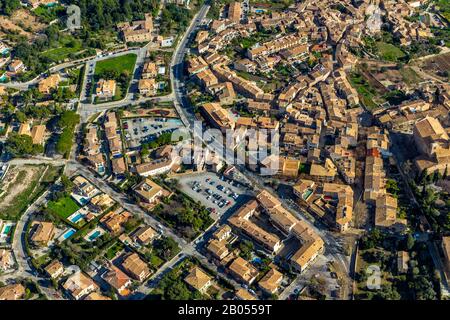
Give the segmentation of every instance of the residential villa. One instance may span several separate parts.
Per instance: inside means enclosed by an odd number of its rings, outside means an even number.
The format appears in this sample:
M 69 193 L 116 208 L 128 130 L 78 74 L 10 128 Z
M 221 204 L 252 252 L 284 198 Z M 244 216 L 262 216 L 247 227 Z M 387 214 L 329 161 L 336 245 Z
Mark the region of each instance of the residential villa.
M 125 256 L 121 265 L 126 272 L 128 274 L 134 279 L 135 279 L 141 282 L 143 281 L 150 276 L 151 272 L 146 263 L 143 261 L 141 259 L 137 253 L 132 253 L 126 256 Z
M 25 287 L 21 284 L 11 284 L 0 288 L 0 301 L 3 300 L 19 300 L 24 298 L 25 294 Z
M 114 211 L 107 213 L 105 216 L 100 219 L 100 222 L 110 231 L 114 233 L 119 233 L 122 229 L 123 225 L 132 217 L 132 214 L 127 211 L 117 212 L 119 211 Z
M 229 269 L 232 275 L 239 281 L 245 284 L 250 285 L 256 278 L 258 274 L 258 270 L 254 267 L 247 261 L 240 257 L 238 257 L 233 261 L 229 267 Z
M 157 92 L 157 85 L 155 79 L 151 78 L 153 79 L 143 79 L 139 80 L 138 87 L 139 93 L 144 96 L 148 97 L 155 96 Z
M 128 287 L 132 284 L 132 280 L 123 272 L 118 268 L 112 265 L 109 270 L 105 271 L 105 273 L 101 275 L 101 278 L 107 282 L 117 293 L 123 296 L 129 295 L 129 291 Z
M 142 226 L 138 228 L 139 229 L 135 231 L 131 237 L 133 239 L 140 244 L 145 246 L 152 242 L 155 239 L 159 237 L 159 235 L 153 227 L 146 225 L 148 226 Z
M 99 100 L 104 101 L 112 99 L 115 96 L 117 84 L 115 80 L 108 80 L 100 79 L 97 84 L 96 91 L 96 96 Z
M 205 294 L 209 287 L 211 286 L 212 282 L 212 278 L 208 275 L 202 270 L 198 267 L 196 265 L 185 278 L 184 281 L 191 287 L 199 291 L 200 293 Z
M 416 123 L 413 129 L 413 136 L 417 147 L 421 154 L 422 155 L 415 159 L 415 163 L 419 171 L 422 172 L 426 169 L 428 174 L 438 171 L 442 174 L 444 173 L 445 169 L 450 170 L 450 140 L 448 130 L 444 129 L 438 119 L 428 116 Z
M 134 187 L 134 191 L 137 196 L 141 201 L 149 204 L 154 203 L 163 195 L 163 188 L 161 187 L 150 179 L 146 178 L 146 179 Z
M 63 285 L 63 288 L 70 293 L 73 298 L 77 300 L 81 299 L 85 296 L 97 290 L 98 286 L 90 277 L 83 273 L 84 272 L 78 271 L 80 272 L 75 273 L 68 278 Z
M 35 244 L 39 246 L 45 246 L 49 243 L 48 242 L 52 240 L 55 234 L 55 228 L 52 222 L 34 222 L 32 226 L 32 232 L 31 241 Z
M 0 249 L 0 271 L 6 271 L 10 269 L 14 266 L 15 262 L 14 263 L 13 253 L 11 250 L 5 249 Z M 0 226 L 1 228 L 1 224 Z
M 135 21 L 131 23 L 127 22 L 118 24 L 117 26 L 119 30 L 121 30 L 125 42 L 150 42 L 153 38 L 152 34 L 153 28 L 153 18 L 151 14 L 145 14 L 145 20 Z
M 52 90 L 57 89 L 59 84 L 61 80 L 61 78 L 59 74 L 55 74 L 51 75 L 45 79 L 41 80 L 38 84 L 38 91 L 43 94 L 50 94 Z
M 54 260 L 48 264 L 44 269 L 48 276 L 49 275 L 52 279 L 56 279 L 61 276 L 64 272 L 64 268 L 63 264 L 59 261 L 58 260 Z
M 279 287 L 281 282 L 283 279 L 283 274 L 275 269 L 273 268 L 269 270 L 259 282 L 258 285 L 261 289 L 264 292 L 269 295 L 276 293 Z

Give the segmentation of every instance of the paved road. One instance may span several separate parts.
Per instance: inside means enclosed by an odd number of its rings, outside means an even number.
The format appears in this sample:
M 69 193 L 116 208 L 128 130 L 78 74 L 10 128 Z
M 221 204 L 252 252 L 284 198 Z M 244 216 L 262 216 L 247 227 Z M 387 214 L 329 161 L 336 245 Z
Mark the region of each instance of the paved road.
M 43 277 L 35 270 L 31 263 L 26 251 L 25 243 L 27 235 L 27 226 L 31 221 L 32 216 L 41 206 L 45 201 L 51 190 L 48 190 L 40 196 L 35 202 L 30 205 L 26 211 L 25 211 L 16 225 L 12 247 L 14 252 L 18 267 L 16 271 L 7 275 L 1 280 L 12 279 L 16 279 L 21 277 L 33 280 L 39 287 L 49 300 L 62 299 L 62 296 L 53 288 L 41 285 L 44 283 L 50 283 L 47 279 Z M 45 176 L 45 170 L 41 178 Z
M 161 223 L 151 216 L 146 213 L 143 209 L 136 204 L 131 202 L 130 201 L 125 194 L 119 193 L 111 188 L 105 181 L 101 179 L 96 177 L 91 171 L 84 166 L 76 162 L 70 161 L 67 166 L 67 174 L 81 174 L 87 178 L 103 192 L 109 195 L 113 199 L 117 202 L 125 209 L 134 214 L 156 229 L 159 229 L 158 226 Z M 186 240 L 182 239 L 172 232 L 172 230 L 163 226 L 163 230 L 165 235 L 172 237 L 183 249 L 187 244 Z
M 44 79 L 44 75 L 48 72 L 44 72 L 33 79 L 26 82 L 11 82 L 3 84 L 2 85 L 8 88 L 11 88 L 19 90 L 27 90 L 36 85 L 40 80 Z M 50 67 L 49 70 L 50 73 L 55 73 L 60 71 L 66 68 L 73 68 L 71 67 L 82 65 L 82 64 L 95 59 L 99 57 L 95 56 L 92 56 L 84 58 L 67 62 Z M 121 49 L 119 50 L 112 54 L 117 54 L 127 49 Z
M 145 221 L 145 223 L 156 229 L 161 229 L 164 231 L 164 235 L 172 237 L 177 242 L 181 249 L 181 253 L 162 266 L 150 279 L 150 282 L 172 268 L 184 255 L 189 256 L 194 256 L 211 269 L 216 270 L 216 266 L 211 263 L 194 247 L 195 238 L 190 244 L 184 239 L 175 234 L 172 230 L 164 226 L 157 220 L 135 204 L 130 202 L 126 195 L 121 194 L 112 189 L 105 181 L 97 177 L 88 169 L 77 162 L 71 161 L 68 165 L 67 174 L 81 174 L 84 176 L 97 186 L 98 189 L 107 194 L 121 205 L 125 209 L 132 213 L 141 219 Z M 150 287 L 146 284 L 144 284 L 136 291 L 145 294 L 146 290 L 144 289 Z M 228 278 L 227 280 L 237 286 L 238 284 L 231 279 Z M 158 227 L 162 225 L 162 229 Z M 140 296 L 138 294 L 133 296 Z
M 205 4 L 200 10 L 197 16 L 193 21 L 187 32 L 181 41 L 179 46 L 174 53 L 171 67 L 173 91 L 176 99 L 175 106 L 184 124 L 191 129 L 196 118 L 190 105 L 186 97 L 185 89 L 182 83 L 183 77 L 183 61 L 186 54 L 189 42 L 203 19 L 205 18 L 210 6 Z M 327 246 L 327 250 L 337 262 L 339 262 L 345 270 L 349 271 L 349 261 L 347 257 L 339 253 L 341 249 L 335 238 L 327 231 L 320 230 L 312 224 L 310 220 L 304 218 L 306 213 L 302 210 L 300 212 L 284 199 L 281 200 L 284 206 L 294 211 L 297 217 L 307 222 L 324 240 Z M 239 171 L 248 179 L 252 182 L 255 189 L 263 189 L 264 183 L 261 177 L 254 174 L 248 170 L 243 166 L 238 166 Z
M 192 128 L 195 120 L 195 116 L 193 113 L 188 101 L 185 86 L 184 88 L 183 77 L 184 72 L 183 67 L 184 58 L 188 50 L 188 46 L 203 19 L 205 19 L 207 13 L 210 7 L 208 4 L 204 4 L 192 21 L 187 31 L 179 43 L 173 54 L 170 69 L 171 73 L 170 78 L 172 79 L 171 83 L 172 91 L 175 96 L 175 102 L 174 104 L 176 109 L 179 114 L 182 121 L 187 128 Z M 186 112 L 188 108 L 191 112 Z
M 81 122 L 87 121 L 91 115 L 108 110 L 122 107 L 128 105 L 149 101 L 160 102 L 166 102 L 173 101 L 174 97 L 173 93 L 165 96 L 145 97 L 141 97 L 138 99 L 133 98 L 138 91 L 137 87 L 139 79 L 141 78 L 142 69 L 149 45 L 150 43 L 141 48 L 121 51 L 120 52 L 103 57 L 98 57 L 94 59 L 87 61 L 85 77 L 83 81 L 78 112 L 81 116 Z M 92 80 L 92 75 L 91 70 L 95 70 L 96 62 L 132 53 L 136 54 L 137 58 L 132 78 L 129 89 L 125 97 L 119 101 L 115 101 L 99 104 L 94 104 L 86 100 L 86 88 L 88 84 L 88 79 Z

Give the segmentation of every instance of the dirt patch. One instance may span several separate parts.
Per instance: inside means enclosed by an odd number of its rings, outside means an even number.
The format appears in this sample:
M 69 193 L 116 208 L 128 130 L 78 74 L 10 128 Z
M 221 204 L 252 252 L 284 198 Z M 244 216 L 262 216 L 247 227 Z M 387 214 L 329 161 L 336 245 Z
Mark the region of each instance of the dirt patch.
M 0 16 L 0 26 L 1 33 L 17 33 L 21 35 L 25 36 L 29 39 L 33 37 L 35 33 L 41 32 L 46 26 L 45 24 L 38 22 L 36 17 L 34 16 L 28 11 L 24 9 L 14 11 L 14 14 L 10 17 Z
M 42 171 L 42 167 L 36 167 L 24 166 L 22 167 L 14 167 L 9 170 L 3 181 L 2 186 L 2 190 L 5 192 L 0 199 L 0 209 L 11 205 L 16 197 L 26 190 L 29 185 L 29 183 L 37 179 Z
M 450 72 L 450 53 L 446 53 L 446 54 L 439 55 L 425 60 L 421 66 L 422 69 L 442 79 L 442 80 L 446 80 L 448 79 L 448 75 Z

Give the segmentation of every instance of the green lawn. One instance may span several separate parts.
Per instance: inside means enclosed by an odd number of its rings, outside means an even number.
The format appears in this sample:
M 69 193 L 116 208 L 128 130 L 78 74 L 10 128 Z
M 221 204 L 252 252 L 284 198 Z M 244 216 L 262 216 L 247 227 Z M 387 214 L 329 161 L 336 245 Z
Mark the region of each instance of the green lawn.
M 80 208 L 74 200 L 73 200 L 69 197 L 64 197 L 62 198 L 61 198 L 57 201 L 52 201 L 48 203 L 48 208 L 56 214 L 60 216 L 61 218 L 66 219 L 72 214 L 78 210 L 80 209 Z
M 383 42 L 377 42 L 376 45 L 380 56 L 383 60 L 390 61 L 396 61 L 401 58 L 405 56 L 405 54 L 402 50 L 395 46 L 391 44 Z
M 34 10 L 33 9 L 33 14 L 38 17 L 44 22 L 49 23 L 54 20 L 61 16 L 63 16 L 66 12 L 66 10 L 63 6 L 59 5 L 49 7 L 41 5 Z
M 405 67 L 399 70 L 399 71 L 402 76 L 404 81 L 409 85 L 420 83 L 421 79 L 416 72 L 412 69 L 408 67 Z
M 137 58 L 136 54 L 128 54 L 121 56 L 112 58 L 100 61 L 96 65 L 95 74 L 96 76 L 100 75 L 105 72 L 113 71 L 119 74 L 123 72 L 128 72 L 129 75 L 132 75 Z
M 447 0 L 434 0 L 434 1 L 440 9 L 440 13 L 449 21 L 450 21 L 450 2 Z
M 119 241 L 115 243 L 107 250 L 105 255 L 107 259 L 111 260 L 112 259 L 116 256 L 118 252 L 124 249 L 124 245 L 120 242 Z
M 56 62 L 65 60 L 72 54 L 76 53 L 82 50 L 82 43 L 78 40 L 77 40 L 70 36 L 66 36 L 68 37 L 63 37 L 60 41 L 60 46 L 56 48 L 50 49 L 42 53 L 42 56 L 46 57 Z
M 350 82 L 354 88 L 356 88 L 357 92 L 358 92 L 363 103 L 369 110 L 371 110 L 377 107 L 377 105 L 374 101 L 375 96 L 376 98 L 376 93 L 374 89 L 370 85 L 363 77 L 363 76 L 357 73 L 351 73 L 350 76 Z
M 137 58 L 137 54 L 127 54 L 125 55 L 108 59 L 98 62 L 96 65 L 94 76 L 94 81 L 97 82 L 102 78 L 110 80 L 116 80 L 117 84 L 115 96 L 113 97 L 113 101 L 117 101 L 122 99 L 126 94 L 128 90 L 129 84 L 133 75 L 134 67 L 136 63 Z M 96 98 L 94 103 L 101 103 Z M 92 90 L 95 91 L 95 86 L 93 86 Z
M 152 254 L 150 257 L 149 261 L 150 265 L 156 269 L 158 269 L 164 262 L 164 260 L 157 256 L 158 255 Z

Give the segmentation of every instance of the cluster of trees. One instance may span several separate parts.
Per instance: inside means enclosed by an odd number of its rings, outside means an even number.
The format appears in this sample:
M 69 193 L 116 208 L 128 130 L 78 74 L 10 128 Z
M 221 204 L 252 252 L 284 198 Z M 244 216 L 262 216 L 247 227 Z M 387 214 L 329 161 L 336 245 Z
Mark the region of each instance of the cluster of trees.
M 176 241 L 170 237 L 166 237 L 164 236 L 154 242 L 153 247 L 154 252 L 155 251 L 156 255 L 166 260 L 170 260 L 173 257 L 178 253 L 180 249 Z
M 402 103 L 404 101 L 408 99 L 408 96 L 403 91 L 399 90 L 392 90 L 382 96 L 382 97 L 392 105 L 398 105 Z
M 70 264 L 79 266 L 82 270 L 86 270 L 90 262 L 97 256 L 101 253 L 102 249 L 99 244 L 95 244 L 91 242 L 86 242 L 81 238 L 74 238 L 66 241 L 56 246 L 52 253 L 53 258 L 55 258 L 61 261 L 65 260 L 69 262 Z
M 217 0 L 213 1 L 210 1 L 210 8 L 207 14 L 207 17 L 211 19 L 219 19 L 220 14 L 222 6 L 227 5 L 233 2 L 235 0 Z
M 183 194 L 177 193 L 170 199 L 169 205 L 164 205 L 160 204 L 155 207 L 152 213 L 159 216 L 164 220 L 172 227 L 173 227 L 185 237 L 188 238 L 192 238 L 201 231 L 204 230 L 211 225 L 213 221 L 207 209 L 199 203 L 197 203 Z
M 190 290 L 186 284 L 180 276 L 177 270 L 172 270 L 163 278 L 159 284 L 159 288 L 163 291 L 162 299 L 167 300 L 199 300 L 203 299 L 203 298 L 200 292 L 196 290 Z
M 4 15 L 10 15 L 17 9 L 21 7 L 21 4 L 19 0 L 3 0 L 1 1 L 0 2 L 0 13 Z
M 253 242 L 246 240 L 244 240 L 239 242 L 239 246 L 240 254 L 241 257 L 247 260 L 249 260 L 251 259 L 251 255 L 254 249 L 254 247 Z
M 359 299 L 392 300 L 397 300 L 405 298 L 419 300 L 433 300 L 437 298 L 435 283 L 438 283 L 434 270 L 433 263 L 425 243 L 416 242 L 414 238 L 410 233 L 401 240 L 383 235 L 380 231 L 375 230 L 363 237 L 360 244 L 360 249 L 363 250 L 362 257 L 367 263 L 379 265 L 383 274 L 388 274 L 387 281 L 383 281 L 380 289 L 370 290 L 364 290 L 355 296 Z M 397 257 L 395 253 L 400 250 L 409 251 L 410 259 L 408 264 L 409 268 L 406 274 L 396 274 L 396 267 Z M 358 283 L 365 283 L 370 275 L 364 269 L 356 275 Z
M 416 181 L 418 185 L 425 186 L 429 184 L 438 182 L 439 180 L 443 180 L 447 179 L 448 175 L 448 167 L 446 167 L 442 175 L 438 170 L 437 172 L 437 170 L 430 174 L 429 174 L 427 169 L 424 169 L 417 178 Z
M 199 231 L 204 230 L 212 223 L 212 219 L 210 218 L 210 214 L 204 206 L 200 206 L 196 205 L 192 206 L 192 203 L 183 199 L 183 207 L 177 215 L 176 221 L 184 226 L 188 226 L 192 227 L 195 231 Z
M 438 41 L 432 39 L 429 41 L 412 41 L 411 45 L 404 46 L 400 45 L 399 39 L 395 37 L 391 30 L 384 30 L 381 33 L 372 37 L 367 36 L 363 38 L 364 46 L 367 51 L 375 55 L 380 55 L 380 52 L 377 46 L 377 42 L 381 42 L 393 45 L 403 52 L 405 55 L 402 57 L 397 56 L 397 53 L 391 52 L 385 52 L 383 58 L 389 61 L 394 61 L 406 62 L 413 58 L 439 53 Z M 354 53 L 356 53 L 358 56 L 362 53 L 357 49 L 353 49 Z
M 84 27 L 95 31 L 113 28 L 119 22 L 143 19 L 145 13 L 151 13 L 155 15 L 157 12 L 160 2 L 159 0 L 98 0 L 94 1 L 88 0 L 64 0 L 63 3 L 77 5 L 81 11 L 82 23 Z
M 397 181 L 396 181 L 392 179 L 388 179 L 387 183 L 386 184 L 386 188 L 388 192 L 389 193 L 393 195 L 394 197 L 398 198 L 399 192 L 400 194 L 400 189 L 398 186 Z
M 190 21 L 193 17 L 193 13 L 190 10 L 172 3 L 166 5 L 162 11 L 161 15 L 160 30 L 163 35 L 167 35 L 174 31 L 179 33 L 184 31 L 188 26 Z
M 67 87 L 60 87 L 53 91 L 52 95 L 52 99 L 57 102 L 66 102 L 76 97 L 76 93 L 72 91 Z
M 28 80 L 34 78 L 37 74 L 46 72 L 52 60 L 40 53 L 58 45 L 60 38 L 59 27 L 55 23 L 44 30 L 44 36 L 38 38 L 31 43 L 25 38 L 21 39 L 14 49 L 13 53 L 16 58 L 21 59 L 30 71 L 21 76 L 21 80 Z
M 13 157 L 21 157 L 39 154 L 43 153 L 44 149 L 42 145 L 33 144 L 31 136 L 27 135 L 22 135 L 15 133 L 11 133 L 8 137 L 5 144 L 5 151 Z
M 435 231 L 450 231 L 450 198 L 448 194 L 442 191 L 438 193 L 434 188 L 430 187 L 430 184 L 436 183 L 448 177 L 448 168 L 446 168 L 442 175 L 438 170 L 429 175 L 426 169 L 418 176 L 415 182 L 411 180 L 410 185 L 419 203 L 423 213 L 425 214 Z
M 161 298 L 165 300 L 200 300 L 204 298 L 200 292 L 196 290 L 191 290 L 183 280 L 183 273 L 191 268 L 193 264 L 191 261 L 185 261 L 183 264 L 167 273 L 161 280 L 158 285 L 158 287 L 162 292 Z
M 51 200 L 53 201 L 57 201 L 62 198 L 67 197 L 69 197 L 75 186 L 73 182 L 71 181 L 69 177 L 63 174 L 61 177 L 61 188 L 51 193 Z
M 161 146 L 167 145 L 171 143 L 172 141 L 172 137 L 171 133 L 163 133 L 156 139 L 150 142 L 142 144 L 141 155 L 144 156 L 148 156 L 150 152 L 149 150 L 157 148 Z
M 73 142 L 74 138 L 74 131 L 76 126 L 80 120 L 80 116 L 76 112 L 72 111 L 64 111 L 61 115 L 58 121 L 58 126 L 62 131 L 61 135 L 60 135 L 56 145 L 56 151 L 61 154 L 67 158 L 69 157 Z

